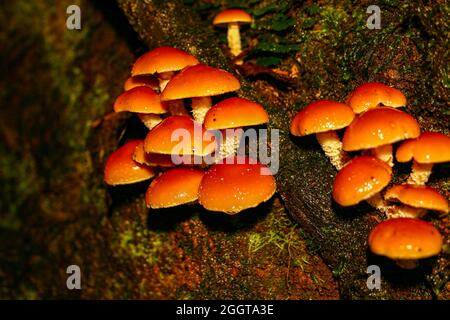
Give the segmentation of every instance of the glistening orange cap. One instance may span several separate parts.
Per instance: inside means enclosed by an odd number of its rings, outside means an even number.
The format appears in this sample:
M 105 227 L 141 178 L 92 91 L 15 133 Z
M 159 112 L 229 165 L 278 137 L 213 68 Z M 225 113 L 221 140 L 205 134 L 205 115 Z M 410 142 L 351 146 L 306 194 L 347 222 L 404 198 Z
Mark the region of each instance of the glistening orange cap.
M 144 181 L 150 179 L 155 175 L 156 171 L 152 168 L 139 164 L 133 160 L 133 155 L 137 145 L 142 141 L 140 140 L 131 140 L 117 150 L 109 156 L 106 162 L 104 172 L 104 181 L 110 185 L 118 185 L 129 184 Z
M 213 106 L 207 113 L 205 117 L 204 124 L 205 128 L 210 129 L 223 129 L 243 127 L 263 124 L 269 122 L 269 117 L 262 105 L 253 101 L 244 98 L 232 97 L 224 100 Z
M 406 105 L 406 98 L 403 93 L 399 90 L 381 83 L 372 82 L 363 84 L 356 88 L 351 94 L 347 101 L 349 105 L 354 111 L 356 113 L 361 113 L 363 112 L 381 105 L 394 108 L 401 107 Z
M 171 47 L 159 47 L 148 52 L 139 57 L 133 66 L 132 71 L 132 76 L 141 75 L 151 75 L 149 74 L 168 72 L 177 71 L 189 66 L 195 65 L 199 63 L 195 57 L 182 50 Z
M 384 162 L 374 157 L 366 156 L 361 156 L 353 159 L 349 162 L 337 173 L 333 187 L 332 194 L 335 201 L 342 206 L 351 206 L 369 198 L 381 191 L 390 182 L 392 170 L 390 166 Z
M 406 141 L 396 150 L 396 158 L 398 162 L 407 162 L 413 159 L 419 163 L 442 163 L 450 161 L 450 137 L 447 136 L 441 133 L 433 132 L 426 132 L 421 134 L 418 138 Z
M 384 145 L 391 144 L 406 139 L 418 137 L 420 134 L 420 128 L 418 123 L 411 115 L 396 109 L 383 107 L 369 110 L 354 120 L 350 126 L 345 131 L 342 142 L 344 151 L 355 151 L 374 148 Z
M 421 186 L 415 185 L 405 184 L 403 185 L 398 185 L 394 186 L 387 191 L 385 195 L 385 200 L 395 200 L 399 201 L 404 204 L 417 208 L 421 208 L 429 210 L 433 210 L 445 213 L 449 213 L 449 207 L 447 199 L 441 195 L 438 191 L 431 187 L 427 186 Z
M 203 156 L 210 154 L 215 151 L 215 136 L 213 132 L 206 131 L 203 126 L 193 121 L 194 120 L 187 116 L 170 116 L 165 119 L 148 133 L 145 139 L 144 146 L 145 152 L 152 153 L 186 155 Z
M 151 183 L 146 193 L 146 206 L 154 209 L 161 208 L 166 208 L 194 202 L 198 199 L 198 191 L 204 172 L 198 169 L 178 167 L 167 171 L 162 174 Z
M 252 164 L 248 158 L 240 157 L 227 158 L 222 164 L 214 164 L 205 174 L 200 185 L 199 194 L 199 202 L 205 208 L 212 211 L 224 212 L 228 214 L 235 214 L 246 209 L 256 207 L 261 203 L 270 199 L 276 190 L 276 183 L 268 168 L 262 164 L 258 163 Z
M 114 106 L 114 112 L 128 111 L 137 113 L 154 114 L 162 114 L 168 112 L 167 103 L 161 102 L 160 97 L 154 90 L 147 86 L 139 86 L 124 92 L 116 99 Z
M 345 104 L 330 100 L 319 100 L 310 104 L 300 111 L 299 111 L 291 122 L 290 131 L 293 135 L 300 136 L 341 129 L 348 126 L 353 121 L 355 114 L 349 106 Z
M 214 17 L 213 24 L 215 25 L 226 24 L 235 22 L 236 23 L 250 23 L 252 22 L 252 18 L 248 13 L 243 10 L 239 9 L 226 9 L 221 12 Z
M 370 248 L 373 253 L 391 258 L 400 260 L 405 259 L 418 259 L 430 257 L 436 255 L 441 251 L 443 240 L 438 230 L 431 224 L 420 219 L 410 218 L 394 218 L 382 222 L 376 226 L 371 232 L 368 239 L 368 243 Z
M 180 99 L 198 97 L 202 97 L 218 95 L 234 91 L 240 89 L 240 84 L 237 78 L 230 73 L 224 70 L 215 68 L 202 64 L 184 68 L 179 74 L 172 78 L 163 91 L 161 97 L 163 101 Z

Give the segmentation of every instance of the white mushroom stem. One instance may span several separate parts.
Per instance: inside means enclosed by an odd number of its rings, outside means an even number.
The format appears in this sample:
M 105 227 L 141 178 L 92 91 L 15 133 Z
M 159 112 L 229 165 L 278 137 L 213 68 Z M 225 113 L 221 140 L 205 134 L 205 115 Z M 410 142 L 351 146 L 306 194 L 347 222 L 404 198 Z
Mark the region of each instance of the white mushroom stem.
M 189 116 L 190 115 L 186 108 L 182 99 L 177 100 L 167 101 L 168 105 L 169 111 L 171 115 L 185 115 Z
M 203 124 L 204 119 L 207 112 L 211 107 L 212 103 L 212 99 L 208 96 L 209 97 L 196 97 L 192 98 L 192 113 L 194 118 L 197 123 Z
M 159 83 L 160 92 L 162 92 L 165 88 L 168 82 L 170 81 L 174 74 L 174 72 L 161 72 L 163 73 L 159 73 L 158 77 Z
M 366 200 L 368 204 L 385 214 L 389 217 L 392 215 L 393 209 L 394 207 L 387 204 L 387 203 L 382 197 L 380 193 L 378 193 Z
M 415 269 L 418 265 L 418 261 L 415 259 L 397 259 L 399 260 L 395 260 L 397 265 L 401 268 L 404 269 L 410 270 Z
M 348 154 L 342 150 L 342 143 L 337 135 L 336 131 L 328 131 L 326 132 L 317 133 L 316 137 L 318 141 L 326 155 L 330 160 L 331 163 L 335 166 L 338 171 L 348 162 L 349 158 Z
M 380 146 L 371 150 L 372 154 L 377 158 L 385 162 L 390 166 L 392 167 L 394 166 L 393 157 L 393 148 L 391 144 L 386 145 Z
M 217 163 L 226 158 L 232 155 L 235 155 L 239 147 L 241 138 L 243 134 L 243 130 L 240 128 L 235 129 L 221 130 L 222 140 L 220 145 L 218 149 L 218 154 L 216 155 L 215 162 Z
M 412 170 L 410 175 L 407 181 L 407 183 L 411 184 L 424 185 L 427 183 L 432 171 L 433 164 L 421 164 L 415 161 L 413 161 Z
M 152 129 L 162 121 L 162 119 L 159 115 L 155 114 L 147 114 L 139 113 L 138 115 L 140 119 L 147 128 L 151 130 Z
M 239 23 L 229 23 L 228 26 L 227 35 L 228 45 L 233 56 L 237 56 L 242 52 L 241 45 L 241 40 L 240 36 Z

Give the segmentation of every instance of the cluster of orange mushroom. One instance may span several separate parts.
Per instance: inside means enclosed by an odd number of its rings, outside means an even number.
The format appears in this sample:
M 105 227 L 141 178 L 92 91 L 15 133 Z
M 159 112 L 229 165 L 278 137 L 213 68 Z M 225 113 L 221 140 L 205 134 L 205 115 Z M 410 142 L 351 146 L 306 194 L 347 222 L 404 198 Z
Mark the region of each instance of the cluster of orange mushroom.
M 354 90 L 345 103 L 328 100 L 315 101 L 297 113 L 291 123 L 290 132 L 296 136 L 315 134 L 324 152 L 338 171 L 333 187 L 332 196 L 335 202 L 344 207 L 353 206 L 365 200 L 371 205 L 386 214 L 388 219 L 378 224 L 369 235 L 369 247 L 373 253 L 394 259 L 402 268 L 414 268 L 418 259 L 436 255 L 441 251 L 443 240 L 439 232 L 432 224 L 420 219 L 428 210 L 449 213 L 448 200 L 435 189 L 426 185 L 434 163 L 450 162 L 450 137 L 438 132 L 421 132 L 418 122 L 410 115 L 398 109 L 406 105 L 406 98 L 401 91 L 381 83 L 372 82 L 361 85 Z M 401 163 L 413 160 L 412 171 L 405 183 L 392 186 L 382 195 L 383 190 L 391 183 L 394 160 Z M 403 141 L 396 150 L 394 159 L 393 144 Z M 342 129 L 346 129 L 341 140 L 337 132 Z M 349 153 L 360 153 L 352 158 Z
M 224 130 L 243 131 L 239 128 L 266 124 L 270 118 L 262 105 L 244 98 L 234 97 L 223 99 L 212 106 L 212 97 L 234 92 L 240 89 L 240 81 L 229 72 L 199 63 L 198 59 L 183 50 L 170 47 L 160 47 L 146 53 L 137 59 L 132 68 L 131 77 L 125 82 L 124 91 L 116 100 L 114 106 L 114 112 L 129 112 L 137 114 L 149 131 L 144 140 L 130 140 L 109 156 L 106 162 L 103 181 L 112 186 L 136 183 L 153 179 L 146 193 L 146 203 L 149 208 L 155 209 L 172 207 L 186 204 L 199 203 L 208 210 L 233 214 L 256 206 L 272 197 L 276 188 L 275 180 L 268 167 L 244 155 L 237 154 L 236 149 L 240 142 L 240 134 L 227 135 L 222 139 Z M 214 160 L 210 163 L 204 161 L 208 155 Z

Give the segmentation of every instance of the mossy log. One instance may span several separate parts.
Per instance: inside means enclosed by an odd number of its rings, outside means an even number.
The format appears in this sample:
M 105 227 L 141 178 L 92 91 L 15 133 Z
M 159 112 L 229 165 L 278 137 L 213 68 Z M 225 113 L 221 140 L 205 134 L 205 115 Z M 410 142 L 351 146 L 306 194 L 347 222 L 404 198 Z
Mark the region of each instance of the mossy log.
M 280 129 L 282 133 L 280 144 L 280 169 L 277 175 L 278 191 L 290 213 L 306 232 L 308 236 L 319 249 L 320 254 L 334 271 L 339 280 L 342 298 L 382 298 L 397 297 L 400 285 L 403 297 L 427 297 L 431 295 L 429 289 L 424 286 L 424 276 L 429 270 L 422 268 L 413 272 L 398 271 L 386 261 L 371 256 L 367 249 L 367 237 L 370 230 L 377 222 L 377 214 L 365 206 L 343 210 L 331 202 L 331 188 L 335 172 L 320 150 L 313 139 L 305 138 L 299 139 L 289 136 L 289 122 L 292 115 L 292 106 L 286 105 L 279 99 L 266 99 L 267 95 L 259 86 L 253 86 L 242 78 L 243 86 L 240 95 L 254 99 L 265 105 L 271 116 L 270 127 Z M 195 55 L 203 62 L 220 68 L 233 69 L 219 49 L 219 45 L 209 25 L 203 21 L 191 10 L 177 1 L 154 1 L 118 0 L 119 4 L 131 24 L 145 44 L 150 48 L 165 45 L 178 47 Z M 366 284 L 367 276 L 366 269 L 368 265 L 382 263 L 386 271 L 383 275 L 383 291 L 369 290 Z M 376 57 L 376 50 L 383 50 L 384 46 L 376 42 L 375 36 L 366 35 L 373 45 L 358 49 L 365 51 L 359 55 L 364 58 L 369 52 Z M 367 69 L 355 70 L 353 77 L 359 81 L 376 76 L 380 77 L 380 72 L 367 75 Z M 308 84 L 300 79 L 296 86 L 305 91 Z M 410 49 L 414 49 L 410 42 L 404 47 L 403 55 Z M 344 59 L 345 50 L 340 58 Z M 398 281 L 399 276 L 405 281 Z

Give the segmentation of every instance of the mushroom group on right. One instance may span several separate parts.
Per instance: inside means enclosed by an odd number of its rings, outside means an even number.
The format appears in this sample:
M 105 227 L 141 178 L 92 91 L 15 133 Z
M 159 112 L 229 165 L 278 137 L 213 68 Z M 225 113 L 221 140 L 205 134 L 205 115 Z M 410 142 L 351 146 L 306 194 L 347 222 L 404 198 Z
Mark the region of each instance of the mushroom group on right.
M 442 249 L 442 237 L 437 229 L 429 223 L 420 220 L 428 210 L 446 214 L 450 211 L 447 199 L 435 189 L 425 185 L 430 175 L 433 164 L 450 162 L 450 138 L 442 133 L 432 132 L 421 133 L 420 125 L 416 119 L 398 108 L 406 106 L 407 100 L 404 94 L 398 89 L 376 82 L 362 84 L 350 93 L 345 102 L 322 100 L 312 102 L 296 114 L 291 123 L 290 131 L 293 136 L 300 136 L 315 133 L 318 141 L 333 165 L 338 171 L 333 187 L 332 196 L 334 201 L 342 207 L 350 207 L 366 201 L 383 214 L 382 219 L 388 219 L 379 224 L 369 235 L 369 247 L 374 254 L 386 256 L 397 261 L 400 267 L 411 268 L 417 265 L 416 260 L 437 255 Z M 412 171 L 406 182 L 390 187 L 387 192 L 383 192 L 392 183 L 395 161 L 401 162 L 413 161 Z M 336 131 L 344 129 L 342 143 Z M 399 142 L 404 142 L 398 147 L 394 158 L 394 145 Z

